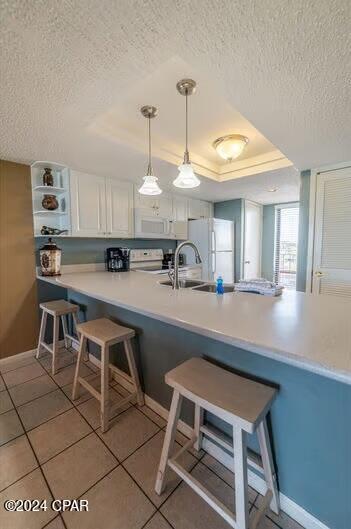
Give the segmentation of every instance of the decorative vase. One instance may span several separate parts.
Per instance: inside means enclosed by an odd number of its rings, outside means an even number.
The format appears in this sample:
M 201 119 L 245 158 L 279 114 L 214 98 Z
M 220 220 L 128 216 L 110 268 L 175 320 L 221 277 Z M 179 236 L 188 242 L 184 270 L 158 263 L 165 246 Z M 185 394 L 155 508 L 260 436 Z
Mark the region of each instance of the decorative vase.
M 43 276 L 55 276 L 60 275 L 61 255 L 61 249 L 49 238 L 47 243 L 40 249 L 40 257 L 41 271 Z
M 53 180 L 52 169 L 50 168 L 45 168 L 44 171 L 45 171 L 43 175 L 43 185 L 46 186 L 53 186 Z
M 44 209 L 51 211 L 56 210 L 59 206 L 56 196 L 54 195 L 45 194 L 43 199 L 42 201 L 42 205 Z

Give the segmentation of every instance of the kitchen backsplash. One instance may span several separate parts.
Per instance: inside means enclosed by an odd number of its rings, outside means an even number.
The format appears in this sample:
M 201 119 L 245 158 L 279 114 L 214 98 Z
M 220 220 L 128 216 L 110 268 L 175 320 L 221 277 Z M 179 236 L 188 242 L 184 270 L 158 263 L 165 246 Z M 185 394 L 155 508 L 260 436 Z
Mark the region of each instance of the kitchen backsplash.
M 104 262 L 104 252 L 106 248 L 111 247 L 146 248 L 162 248 L 165 252 L 169 249 L 175 250 L 177 244 L 175 240 L 161 239 L 118 239 L 86 238 L 58 238 L 52 237 L 58 246 L 62 251 L 62 265 L 73 264 L 98 263 Z M 38 250 L 43 246 L 47 239 L 43 237 L 35 239 L 36 261 L 39 266 L 39 254 Z

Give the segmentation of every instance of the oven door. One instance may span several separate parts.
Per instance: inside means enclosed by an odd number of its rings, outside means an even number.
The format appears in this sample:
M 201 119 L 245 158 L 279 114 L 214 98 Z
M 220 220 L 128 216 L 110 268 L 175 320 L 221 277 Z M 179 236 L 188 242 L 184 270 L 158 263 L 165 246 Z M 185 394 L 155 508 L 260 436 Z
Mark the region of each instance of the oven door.
M 150 238 L 168 238 L 171 236 L 170 231 L 170 221 L 166 218 L 155 216 L 156 217 L 145 215 L 143 212 L 136 210 L 135 215 L 135 237 Z

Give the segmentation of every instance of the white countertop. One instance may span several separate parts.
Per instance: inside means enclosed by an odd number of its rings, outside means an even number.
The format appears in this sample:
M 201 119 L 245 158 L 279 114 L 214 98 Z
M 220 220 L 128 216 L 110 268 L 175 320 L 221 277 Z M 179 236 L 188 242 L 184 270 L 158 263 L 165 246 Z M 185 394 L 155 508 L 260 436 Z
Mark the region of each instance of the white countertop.
M 215 294 L 185 289 L 174 291 L 169 287 L 157 284 L 165 277 L 139 272 L 113 273 L 97 271 L 87 272 L 66 273 L 56 278 L 39 277 L 39 279 L 85 294 L 91 297 L 150 317 L 285 363 L 347 383 L 351 385 L 351 300 L 329 296 L 315 296 L 298 292 L 285 291 L 281 297 L 275 298 L 246 293 L 229 293 L 219 297 Z

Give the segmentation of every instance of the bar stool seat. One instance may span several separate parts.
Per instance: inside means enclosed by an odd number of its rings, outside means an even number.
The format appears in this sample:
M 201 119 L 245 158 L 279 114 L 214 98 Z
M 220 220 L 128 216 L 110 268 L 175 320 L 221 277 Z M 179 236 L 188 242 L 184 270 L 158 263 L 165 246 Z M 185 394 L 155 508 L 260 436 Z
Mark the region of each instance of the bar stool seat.
M 279 498 L 271 448 L 266 419 L 267 414 L 277 393 L 276 389 L 232 373 L 200 358 L 192 358 L 169 372 L 165 376 L 165 382 L 173 388 L 173 396 L 155 487 L 156 493 L 160 494 L 164 491 L 167 466 L 171 468 L 234 528 L 241 529 L 253 529 L 257 526 L 260 518 L 269 504 L 274 512 L 279 513 Z M 199 451 L 202 447 L 204 434 L 222 447 L 233 454 L 233 467 L 235 475 L 235 496 L 236 516 L 176 461 L 184 451 L 193 446 Z M 193 436 L 175 456 L 171 457 L 183 396 L 196 404 Z M 248 465 L 264 475 L 267 485 L 267 492 L 258 510 L 253 513 L 253 518 L 249 520 L 248 505 L 248 478 L 247 469 Z M 233 441 L 216 429 L 203 423 L 204 410 L 208 411 L 232 425 Z M 257 433 L 261 455 L 253 454 L 247 447 L 247 434 Z
M 54 316 L 59 316 L 71 313 L 77 313 L 79 310 L 79 306 L 62 299 L 56 300 L 43 303 L 40 304 L 40 308 L 41 308 L 50 314 Z
M 125 352 L 127 358 L 130 376 L 126 375 L 124 376 L 134 387 L 135 391 L 130 395 L 118 402 L 117 409 L 136 398 L 139 405 L 144 405 L 144 398 L 134 357 L 131 343 L 131 339 L 136 335 L 134 330 L 120 325 L 106 318 L 99 318 L 101 319 L 92 320 L 78 325 L 78 330 L 81 336 L 78 357 L 73 386 L 72 397 L 75 401 L 79 395 L 79 385 L 85 387 L 100 403 L 101 428 L 102 432 L 107 431 L 109 426 L 109 417 L 110 413 L 109 404 L 109 377 L 110 369 L 114 367 L 109 361 L 109 356 L 110 346 L 119 343 L 123 343 Z M 87 339 L 101 347 L 101 392 L 97 391 L 91 384 L 79 375 L 82 357 L 86 350 Z
M 83 333 L 86 338 L 101 346 L 106 345 L 110 346 L 124 341 L 125 340 L 133 338 L 135 335 L 135 331 L 117 324 L 106 318 L 100 318 L 102 319 L 93 320 L 78 324 L 79 331 Z
M 42 347 L 52 354 L 52 374 L 55 375 L 57 371 L 57 365 L 59 341 L 59 325 L 61 320 L 63 330 L 65 347 L 68 348 L 72 342 L 78 344 L 79 342 L 76 338 L 68 333 L 67 328 L 67 323 L 66 319 L 67 315 L 71 314 L 79 339 L 79 334 L 77 329 L 78 323 L 77 314 L 79 310 L 79 306 L 71 303 L 63 299 L 40 303 L 40 307 L 42 310 L 42 315 L 37 350 L 36 358 L 39 359 Z M 48 315 L 53 316 L 53 342 L 51 348 L 45 341 L 45 337 Z

